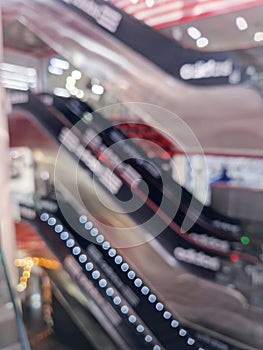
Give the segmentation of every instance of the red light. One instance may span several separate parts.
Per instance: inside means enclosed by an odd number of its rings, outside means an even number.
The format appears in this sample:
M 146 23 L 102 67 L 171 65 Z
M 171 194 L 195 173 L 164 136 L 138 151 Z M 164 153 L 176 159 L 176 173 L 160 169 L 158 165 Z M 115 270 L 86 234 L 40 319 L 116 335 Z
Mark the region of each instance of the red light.
M 234 261 L 234 263 L 239 261 L 239 256 L 238 255 L 233 253 L 233 254 L 230 255 L 230 258 L 233 263 Z

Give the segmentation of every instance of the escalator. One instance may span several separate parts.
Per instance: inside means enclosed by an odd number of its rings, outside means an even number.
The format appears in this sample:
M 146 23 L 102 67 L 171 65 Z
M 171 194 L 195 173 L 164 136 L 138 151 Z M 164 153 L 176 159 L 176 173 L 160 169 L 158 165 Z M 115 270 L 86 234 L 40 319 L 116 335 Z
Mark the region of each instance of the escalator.
M 180 237 L 180 231 L 176 230 L 163 232 L 154 239 L 151 234 L 152 226 L 143 226 L 139 220 L 149 215 L 147 200 L 142 211 L 128 212 L 137 225 L 136 230 L 125 223 L 122 229 L 106 222 L 115 220 L 116 214 L 110 210 L 104 218 L 104 206 L 92 204 L 94 197 L 90 198 L 76 186 L 80 196 L 70 186 L 62 187 L 62 191 L 57 191 L 61 186 L 55 170 L 54 191 L 43 198 L 37 192 L 35 206 L 29 206 L 26 201 L 21 203 L 22 215 L 33 224 L 63 264 L 65 268 L 79 286 L 92 296 L 110 319 L 114 316 L 122 318 L 122 327 L 115 325 L 121 337 L 125 339 L 128 347 L 147 348 L 149 342 L 156 347 L 172 348 L 175 343 L 180 345 L 180 349 L 189 347 L 213 349 L 219 346 L 231 349 L 242 349 L 242 344 L 234 345 L 235 341 L 214 337 L 207 329 L 209 336 L 199 329 L 199 325 L 183 320 L 181 324 L 177 314 L 176 308 L 167 308 L 162 300 L 163 291 L 157 299 L 159 286 L 151 281 L 149 286 L 140 275 L 140 270 L 129 267 L 137 263 L 133 260 L 126 262 L 117 247 L 126 254 L 126 248 L 133 246 L 153 244 L 155 250 L 165 262 L 167 258 L 167 244 L 181 249 L 181 258 L 183 249 L 198 252 L 198 260 L 188 258 L 184 261 L 173 256 L 174 274 L 178 264 L 196 275 L 219 282 L 219 276 L 228 277 L 233 283 L 233 275 L 238 271 L 238 290 L 249 298 L 249 278 L 243 276 L 246 266 L 258 266 L 257 252 L 252 249 L 237 253 L 244 258 L 246 265 L 241 266 L 225 258 L 221 251 Z M 60 108 L 54 103 L 52 98 L 44 98 L 49 103 L 43 104 L 43 96 L 35 96 L 30 93 L 28 102 L 15 106 L 30 112 L 55 140 L 61 141 L 62 130 L 71 129 L 73 125 L 72 117 L 79 118 L 75 111 L 85 106 L 74 100 L 64 101 L 58 98 L 56 103 L 60 102 Z M 109 160 L 98 156 L 95 143 L 87 142 L 87 148 L 82 146 L 79 152 L 85 154 L 85 158 L 80 158 L 86 179 L 83 185 L 87 189 L 93 184 L 91 175 L 96 176 L 96 189 L 110 194 L 111 200 L 119 193 L 104 185 L 107 178 L 100 178 L 91 164 L 91 159 L 102 161 L 104 174 L 111 166 Z M 109 131 L 114 131 L 107 121 L 97 114 L 94 114 L 95 124 L 88 125 L 84 121 L 82 127 L 73 128 L 68 141 L 61 143 L 76 160 L 75 150 L 82 144 L 83 136 L 88 135 L 88 131 L 95 129 L 108 147 L 110 144 Z M 213 226 L 209 236 L 218 239 L 217 233 L 224 237 L 224 243 L 239 244 L 233 237 L 233 233 L 221 230 L 213 230 Z M 131 159 L 124 164 L 126 168 L 133 167 L 142 177 L 150 168 L 133 166 L 135 161 Z M 222 271 L 211 270 L 214 260 L 210 264 L 199 258 L 208 256 L 222 264 Z M 70 177 L 75 181 L 76 162 L 69 172 L 64 168 L 63 177 Z M 120 182 L 125 185 L 125 174 L 115 169 L 113 173 Z M 149 191 L 150 200 L 161 191 L 156 187 Z M 58 156 L 55 168 L 68 164 Z M 179 216 L 172 218 L 179 228 L 178 220 L 183 214 L 179 207 Z M 140 152 L 140 157 L 145 156 L 142 150 L 134 148 L 133 153 Z M 122 196 L 127 195 L 129 188 L 124 186 Z M 140 260 L 147 266 L 146 256 L 142 255 Z M 92 112 L 87 105 L 81 113 Z M 102 123 L 105 133 L 100 131 L 98 122 Z M 77 205 L 81 200 L 86 202 L 85 207 Z M 149 187 L 153 184 L 152 177 L 147 177 L 151 179 L 147 183 Z M 70 105 L 76 108 L 69 115 Z M 77 202 L 72 199 L 72 193 L 77 198 Z M 109 278 L 113 284 L 106 288 L 109 283 Z M 240 285 L 240 278 L 246 280 Z M 57 208 L 52 213 L 49 208 Z M 90 153 L 88 158 L 85 148 Z M 237 254 L 235 249 L 230 254 Z M 151 292 L 151 287 L 158 292 Z M 136 346 L 132 341 L 139 341 Z M 134 331 L 131 324 L 136 326 Z M 88 214 L 82 213 L 88 210 Z

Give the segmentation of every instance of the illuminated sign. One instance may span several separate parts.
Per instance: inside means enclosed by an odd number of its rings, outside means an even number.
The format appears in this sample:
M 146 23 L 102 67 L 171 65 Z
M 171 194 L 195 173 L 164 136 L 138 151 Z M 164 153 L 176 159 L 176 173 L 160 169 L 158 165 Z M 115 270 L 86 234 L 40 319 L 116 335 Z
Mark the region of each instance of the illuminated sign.
M 180 69 L 180 75 L 182 79 L 186 80 L 195 79 L 199 79 L 217 77 L 229 77 L 233 71 L 233 59 L 228 59 L 224 61 L 217 61 L 214 59 L 210 59 L 207 61 L 200 60 L 192 64 L 184 64 Z
M 181 247 L 176 247 L 174 250 L 174 256 L 180 261 L 200 267 L 214 271 L 219 271 L 220 267 L 220 259 L 216 257 L 212 257 L 202 252 L 198 252 L 193 249 L 185 249 Z

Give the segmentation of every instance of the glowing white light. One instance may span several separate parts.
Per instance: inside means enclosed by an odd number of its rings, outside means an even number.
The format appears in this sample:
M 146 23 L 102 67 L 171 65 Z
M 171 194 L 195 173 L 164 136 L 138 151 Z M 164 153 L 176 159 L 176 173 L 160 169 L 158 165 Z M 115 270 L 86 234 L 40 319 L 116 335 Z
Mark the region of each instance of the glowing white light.
M 149 292 L 149 288 L 147 286 L 143 286 L 141 290 L 142 294 L 147 295 Z
M 63 230 L 63 226 L 59 224 L 60 225 L 56 225 L 54 230 L 55 230 L 56 233 L 61 233 Z
M 99 235 L 96 237 L 96 241 L 101 244 L 104 240 L 104 236 L 103 235 Z
M 148 298 L 149 302 L 154 303 L 156 300 L 156 296 L 154 294 L 150 294 Z
M 134 283 L 136 287 L 141 287 L 142 283 L 142 280 L 140 278 L 136 278 L 136 281 L 135 279 Z
M 121 298 L 119 296 L 115 296 L 117 297 L 114 297 L 113 302 L 115 305 L 119 305 L 121 302 Z
M 159 311 L 162 311 L 164 307 L 165 306 L 161 303 L 159 301 L 156 305 L 156 309 Z
M 92 228 L 90 232 L 91 236 L 93 236 L 94 237 L 98 235 L 98 229 L 96 228 Z
M 127 314 L 129 310 L 129 308 L 125 305 L 124 304 L 121 308 L 121 312 L 124 314 Z
M 195 341 L 193 338 L 188 338 L 187 343 L 189 345 L 194 345 Z
M 81 79 L 82 75 L 80 71 L 76 70 L 73 70 L 71 74 L 72 77 L 76 80 L 77 80 Z
M 73 239 L 68 239 L 66 243 L 67 247 L 72 248 L 73 247 L 75 243 Z
M 133 279 L 134 279 L 136 275 L 134 271 L 130 270 L 127 275 L 128 275 L 128 278 L 132 280 Z
M 128 320 L 129 320 L 130 323 L 135 323 L 136 321 L 136 317 L 134 315 L 130 315 Z
M 49 215 L 46 213 L 42 213 L 40 217 L 41 221 L 45 221 L 44 222 L 48 220 L 49 219 Z
M 100 272 L 97 270 L 96 270 L 92 272 L 92 276 L 94 279 L 98 279 L 100 276 Z
M 76 91 L 77 94 L 78 89 L 73 85 L 66 83 L 65 88 L 66 86 L 66 88 L 71 94 L 72 91 Z
M 179 334 L 180 336 L 184 337 L 187 333 L 185 329 L 180 329 Z
M 81 254 L 79 257 L 79 262 L 81 263 L 85 263 L 87 260 L 87 256 L 85 254 Z
M 188 35 L 193 39 L 196 40 L 200 38 L 201 38 L 201 33 L 196 27 L 192 26 L 188 28 L 187 31 Z
M 50 65 L 56 68 L 61 68 L 59 69 L 65 70 L 69 69 L 70 65 L 69 62 L 66 61 L 58 58 L 51 58 L 50 61 Z
M 40 301 L 41 298 L 39 293 L 36 293 L 32 294 L 30 298 L 32 302 L 36 301 Z
M 76 97 L 80 99 L 84 97 L 84 91 L 80 89 L 79 89 L 76 95 Z
M 28 76 L 36 76 L 36 70 L 33 68 L 31 68 L 24 66 L 15 65 L 7 63 L 2 63 L 0 64 L 0 68 L 3 72 L 4 71 L 21 74 L 23 75 L 25 74 Z
M 86 230 L 90 230 L 93 226 L 93 224 L 89 221 L 87 222 L 86 222 L 85 226 L 84 226 Z
M 171 313 L 167 311 L 165 311 L 163 315 L 164 318 L 167 319 L 171 318 Z
M 74 255 L 79 255 L 81 251 L 80 247 L 76 247 L 78 246 L 74 247 L 72 251 Z
M 140 333 L 142 333 L 144 331 L 144 327 L 142 325 L 138 325 L 136 328 L 136 330 Z
M 114 291 L 111 287 L 106 289 L 106 293 L 108 296 L 112 296 L 114 293 Z
M 91 271 L 94 267 L 94 265 L 90 262 L 88 262 L 85 266 L 85 267 L 87 271 Z
M 57 96 L 64 97 L 68 97 L 70 96 L 69 92 L 65 89 L 64 88 L 60 88 L 56 87 L 55 89 L 54 87 L 53 93 Z
M 104 87 L 98 84 L 94 84 L 93 86 L 92 84 L 91 90 L 94 94 L 98 95 L 102 95 L 104 92 Z
M 76 82 L 76 81 L 73 77 L 69 76 L 68 76 L 66 80 L 67 84 L 73 86 L 75 86 Z
M 246 21 L 243 17 L 237 17 L 236 20 L 236 24 L 237 28 L 241 31 L 246 30 L 248 27 L 248 25 Z
M 254 35 L 254 41 L 257 42 L 263 41 L 263 32 L 256 32 Z
M 65 231 L 60 234 L 60 238 L 63 240 L 67 240 L 69 237 L 69 236 L 68 232 Z
M 179 322 L 175 320 L 172 320 L 171 325 L 173 328 L 177 328 L 179 326 Z
M 33 301 L 31 304 L 32 308 L 37 309 L 39 309 L 41 306 L 41 302 L 39 301 Z
M 131 0 L 132 5 L 133 4 L 137 4 L 139 0 Z
M 115 258 L 115 263 L 117 264 L 121 264 L 123 260 L 123 258 L 119 255 L 118 254 Z
M 209 42 L 207 38 L 206 37 L 202 37 L 198 39 L 197 39 L 196 43 L 197 47 L 202 48 L 206 47 L 207 46 Z
M 111 257 L 114 257 L 116 254 L 116 250 L 113 248 L 112 248 L 108 251 L 108 255 Z
M 25 286 L 23 284 L 19 283 L 16 287 L 16 290 L 19 292 L 23 292 L 25 290 Z
M 55 67 L 50 65 L 49 67 L 48 65 L 48 72 L 55 75 L 61 75 L 63 74 L 63 70 L 60 68 Z
M 56 219 L 52 217 L 48 219 L 48 225 L 53 226 L 56 224 Z
M 99 282 L 99 286 L 102 288 L 105 288 L 107 284 L 107 281 L 105 279 L 101 279 Z
M 127 263 L 123 263 L 121 266 L 121 270 L 124 272 L 127 272 L 129 269 L 129 265 Z
M 161 350 L 160 346 L 159 345 L 155 345 L 153 348 L 153 350 Z
M 152 337 L 150 335 L 146 335 L 145 337 L 145 341 L 149 343 L 152 341 Z
M 69 90 L 71 95 L 76 96 L 78 91 L 79 90 L 75 87 L 71 89 L 67 89 Z
M 104 250 L 108 250 L 110 247 L 110 243 L 108 241 L 104 241 L 102 245 L 102 247 Z
M 79 222 L 83 224 L 87 222 L 87 217 L 85 215 L 81 215 L 79 219 Z

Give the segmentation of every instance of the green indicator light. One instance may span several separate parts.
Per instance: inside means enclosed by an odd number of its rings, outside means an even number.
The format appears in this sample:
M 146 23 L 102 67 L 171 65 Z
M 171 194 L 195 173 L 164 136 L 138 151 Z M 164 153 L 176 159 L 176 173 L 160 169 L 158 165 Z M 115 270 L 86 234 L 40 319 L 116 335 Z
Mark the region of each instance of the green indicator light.
M 251 242 L 250 241 L 249 237 L 245 236 L 242 236 L 241 238 L 241 242 L 243 245 L 247 245 Z

